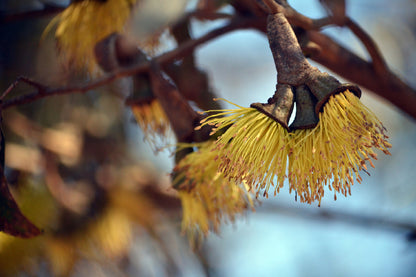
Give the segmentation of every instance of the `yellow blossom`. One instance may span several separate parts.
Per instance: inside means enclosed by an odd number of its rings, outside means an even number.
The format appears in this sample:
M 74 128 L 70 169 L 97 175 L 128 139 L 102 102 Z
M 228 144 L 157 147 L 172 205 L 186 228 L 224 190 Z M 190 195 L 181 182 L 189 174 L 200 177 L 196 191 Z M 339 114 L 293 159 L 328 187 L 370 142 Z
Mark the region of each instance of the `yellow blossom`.
M 225 131 L 217 140 L 214 145 L 213 150 L 217 153 L 215 159 L 219 160 L 219 170 L 227 177 L 239 182 L 244 181 L 248 184 L 250 188 L 256 188 L 257 196 L 262 189 L 264 196 L 268 196 L 268 191 L 271 185 L 275 186 L 274 192 L 275 196 L 283 185 L 286 175 L 288 151 L 288 133 L 286 129 L 270 117 L 260 112 L 254 108 L 245 108 L 234 104 L 238 109 L 211 111 L 217 113 L 206 118 L 201 125 L 209 124 L 215 127 L 213 132 L 221 130 Z
M 145 195 L 129 189 L 124 189 L 117 186 L 116 189 L 109 191 L 107 200 L 102 208 L 94 216 L 89 218 L 78 228 L 59 233 L 50 234 L 46 237 L 44 251 L 49 262 L 53 276 L 70 276 L 74 269 L 83 259 L 92 260 L 101 263 L 105 263 L 109 261 L 115 261 L 123 259 L 128 252 L 135 234 L 134 231 L 152 229 L 155 224 L 156 208 L 149 199 Z
M 156 149 L 158 143 L 158 139 L 161 139 L 163 145 L 166 141 L 165 140 L 168 135 L 170 130 L 170 126 L 169 121 L 159 101 L 155 97 L 149 101 L 144 101 L 138 104 L 133 104 L 131 107 L 136 120 L 143 132 L 146 140 Z
M 24 270 L 34 275 L 36 271 L 36 261 L 35 257 L 41 253 L 45 242 L 45 235 L 41 235 L 30 239 L 16 237 L 0 232 L 0 276 L 18 276 L 19 271 Z M 43 184 L 39 183 L 30 183 L 22 182 L 14 194 L 16 200 L 23 214 L 32 222 L 41 228 L 47 233 L 52 229 L 58 218 L 57 206 L 50 194 Z
M 181 201 L 183 213 L 182 218 L 182 228 L 183 232 L 188 234 L 190 242 L 192 243 L 203 240 L 204 236 L 208 235 L 209 229 L 209 220 L 207 212 L 202 201 L 196 197 L 192 193 L 185 191 L 179 191 L 179 197 Z
M 94 47 L 96 43 L 112 33 L 122 31 L 130 15 L 132 9 L 137 0 L 112 0 L 102 1 L 87 0 L 79 2 L 75 2 L 70 5 L 60 14 L 55 18 L 47 28 L 46 31 L 57 22 L 57 26 L 55 35 L 61 56 L 64 62 L 77 68 L 81 68 L 86 67 L 89 72 L 94 72 L 96 65 L 94 55 Z
M 333 188 L 336 200 L 336 193 L 341 193 L 345 196 L 350 193 L 354 180 L 361 182 L 360 170 L 367 170 L 366 161 L 374 168 L 371 158 L 377 160 L 377 155 L 372 148 L 377 148 L 390 155 L 388 149 L 392 146 L 386 141 L 385 128 L 373 113 L 366 108 L 354 94 L 348 90 L 330 97 L 319 116 L 320 120 L 317 126 L 313 129 L 295 130 L 291 138 L 292 151 L 289 157 L 289 178 L 290 190 L 294 190 L 299 194 L 301 201 L 310 203 L 316 200 L 320 203 L 324 193 L 324 186 L 328 185 L 332 191 Z
M 179 195 L 182 202 L 183 210 L 183 214 L 182 227 L 183 231 L 189 235 L 191 242 L 201 239 L 207 234 L 210 228 L 217 232 L 221 222 L 234 221 L 236 215 L 241 213 L 245 210 L 253 207 L 253 201 L 247 187 L 244 183 L 239 183 L 225 178 L 223 174 L 217 171 L 218 167 L 218 163 L 215 159 L 216 153 L 211 150 L 212 146 L 212 142 L 206 142 L 198 145 L 198 151 L 190 153 L 180 161 L 174 170 L 175 174 L 174 182 L 175 186 L 179 188 Z

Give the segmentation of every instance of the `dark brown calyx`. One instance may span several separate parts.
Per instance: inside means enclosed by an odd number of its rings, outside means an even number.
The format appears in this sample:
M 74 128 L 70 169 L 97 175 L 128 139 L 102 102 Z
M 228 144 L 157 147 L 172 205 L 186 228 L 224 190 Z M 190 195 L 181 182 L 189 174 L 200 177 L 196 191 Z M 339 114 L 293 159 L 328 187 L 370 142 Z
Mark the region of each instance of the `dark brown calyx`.
M 303 129 L 307 129 L 314 128 L 318 124 L 319 120 L 318 116 L 315 112 L 316 99 L 315 99 L 306 85 L 302 85 L 294 89 L 295 93 L 296 110 L 296 114 L 295 119 L 290 126 L 290 130 Z
M 309 79 L 306 82 L 307 85 L 312 93 L 317 99 L 318 101 L 315 107 L 316 114 L 322 111 L 324 104 L 329 100 L 330 96 L 349 90 L 350 91 L 360 98 L 361 96 L 361 91 L 359 87 L 351 84 L 342 84 L 335 78 L 326 73 L 318 72 L 311 75 Z
M 283 84 L 278 84 L 276 87 L 276 91 L 273 97 L 269 99 L 268 104 L 259 103 L 255 103 L 251 104 L 251 108 L 256 108 L 257 110 L 271 118 L 277 122 L 282 126 L 288 130 L 289 130 L 288 121 L 292 112 L 293 108 L 294 95 L 291 86 Z

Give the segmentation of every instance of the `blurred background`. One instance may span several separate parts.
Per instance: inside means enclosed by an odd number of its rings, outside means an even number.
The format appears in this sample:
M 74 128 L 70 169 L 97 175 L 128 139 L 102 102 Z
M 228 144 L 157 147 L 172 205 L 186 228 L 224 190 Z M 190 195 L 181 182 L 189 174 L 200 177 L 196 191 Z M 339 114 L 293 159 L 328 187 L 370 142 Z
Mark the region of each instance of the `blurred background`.
M 390 157 L 380 154 L 375 169 L 369 168 L 370 176 L 362 175 L 364 182 L 353 186 L 351 196 L 334 201 L 331 194 L 324 197 L 320 207 L 296 202 L 294 195 L 283 189 L 278 196 L 260 200 L 262 204 L 233 224 L 223 225 L 219 235 L 210 234 L 200 249 L 192 252 L 185 237 L 180 234 L 180 205 L 169 185 L 169 174 L 174 164 L 169 149 L 156 154 L 146 141 L 130 110 L 124 106 L 123 100 L 117 92 L 124 85 L 119 82 L 87 93 L 51 97 L 3 112 L 3 127 L 5 131 L 7 176 L 16 199 L 25 215 L 45 231 L 45 235 L 34 239 L 24 240 L 0 234 L 0 276 L 11 276 L 295 276 L 415 276 L 416 269 L 416 122 L 386 101 L 366 90 L 361 99 L 384 123 L 393 146 Z M 196 57 L 199 67 L 208 72 L 212 86 L 217 94 L 241 106 L 247 106 L 254 102 L 263 102 L 274 93 L 276 73 L 266 36 L 254 31 L 244 30 L 228 34 L 197 49 Z M 44 29 L 52 18 L 48 16 L 0 20 L 0 90 L 4 91 L 18 76 L 23 75 L 52 86 L 64 85 L 67 80 L 85 80 L 85 76 L 73 76 L 59 66 L 52 34 L 40 39 Z M 408 0 L 347 0 L 348 14 L 370 33 L 380 48 L 390 68 L 412 86 L 416 87 L 416 1 Z M 183 1 L 160 1 L 141 6 L 132 24 L 132 32 L 140 38 L 169 23 L 196 4 Z M 49 6 L 66 6 L 68 1 L 6 1 L 0 4 L 0 15 L 36 10 Z M 361 43 L 346 29 L 330 27 L 323 31 L 366 59 L 367 55 Z M 313 18 L 324 16 L 325 12 L 318 1 L 292 0 L 291 4 L 300 12 Z M 192 22 L 193 37 L 198 37 L 226 22 Z M 20 85 L 11 96 L 32 91 L 28 86 Z M 167 41 L 158 51 L 164 51 L 174 46 Z M 225 7 L 223 12 L 232 12 L 231 8 Z

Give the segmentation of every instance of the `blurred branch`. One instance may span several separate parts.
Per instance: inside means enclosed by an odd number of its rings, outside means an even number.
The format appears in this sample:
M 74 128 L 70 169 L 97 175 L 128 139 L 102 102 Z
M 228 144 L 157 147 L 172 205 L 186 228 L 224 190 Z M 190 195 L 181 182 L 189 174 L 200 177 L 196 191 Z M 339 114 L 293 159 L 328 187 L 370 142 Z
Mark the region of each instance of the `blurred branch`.
M 416 90 L 404 82 L 390 70 L 386 69 L 386 73 L 381 75 L 374 69 L 373 63 L 364 60 L 352 52 L 342 46 L 329 37 L 316 31 L 308 31 L 308 36 L 310 40 L 318 45 L 320 50 L 310 57 L 311 58 L 344 78 L 356 83 L 370 90 L 389 101 L 401 110 L 416 119 Z
M 286 1 L 277 1 L 282 2 L 283 12 L 291 24 L 306 30 L 308 39 L 315 44 L 318 51 L 314 51 L 310 58 L 331 70 L 340 76 L 368 89 L 389 101 L 401 110 L 406 113 L 414 119 L 416 119 L 416 89 L 405 83 L 400 78 L 387 68 L 377 47 L 373 40 L 356 24 L 351 19 L 348 25 L 357 37 L 363 42 L 370 54 L 372 61 L 365 61 L 354 53 L 340 45 L 331 38 L 319 32 L 318 29 L 324 25 L 325 20 L 313 20 L 299 13 L 288 5 Z M 234 1 L 232 4 L 236 10 L 245 14 L 249 11 L 254 15 L 260 13 L 247 1 Z M 259 18 L 256 28 L 266 34 L 266 24 L 263 18 Z M 263 26 L 259 26 L 263 21 Z
M 414 223 L 403 222 L 395 220 L 379 217 L 373 215 L 357 214 L 321 208 L 316 209 L 308 207 L 291 207 L 281 204 L 273 202 L 262 205 L 257 211 L 259 213 L 263 213 L 288 216 L 292 218 L 295 217 L 312 220 L 320 220 L 330 222 L 336 221 L 355 225 L 365 227 L 375 227 L 384 229 L 399 230 L 414 232 L 416 229 L 416 224 Z
M 186 99 L 183 98 L 175 86 L 165 78 L 158 64 L 151 62 L 150 79 L 152 90 L 157 98 L 158 98 L 165 112 L 168 117 L 173 130 L 179 142 L 192 142 L 195 128 L 201 117 L 192 108 Z
M 47 16 L 54 15 L 64 10 L 66 8 L 61 6 L 48 5 L 44 5 L 43 9 L 37 10 L 32 10 L 15 13 L 10 13 L 0 12 L 0 24 L 2 23 L 6 23 L 14 21 L 22 20 L 26 20 L 35 18 Z
M 39 93 L 41 93 L 47 88 L 41 84 L 36 82 L 37 81 L 32 80 L 29 78 L 22 76 L 20 76 L 1 94 L 0 99 L 1 100 L 3 100 L 17 85 L 21 82 L 25 83 L 38 89 Z
M 206 11 L 204 10 L 196 10 L 185 15 L 183 19 L 181 20 L 188 18 L 193 17 L 199 20 L 209 20 L 228 19 L 232 19 L 233 15 L 227 13 L 215 12 L 216 13 Z
M 345 25 L 359 38 L 366 48 L 372 60 L 374 68 L 378 75 L 382 76 L 384 75 L 388 75 L 388 68 L 378 47 L 374 41 L 367 32 L 360 27 L 357 23 L 350 18 L 347 17 Z
M 4 101 L 2 108 L 6 109 L 11 107 L 29 103 L 45 97 L 74 93 L 85 93 L 93 89 L 109 84 L 117 79 L 149 71 L 150 66 L 150 62 L 145 62 L 134 66 L 118 70 L 99 79 L 82 85 L 78 85 L 54 88 L 51 88 L 32 81 L 28 78 L 24 77 L 19 77 L 3 94 L 9 93 L 20 81 L 28 83 L 36 87 L 36 91 L 20 96 L 15 97 Z M 231 21 L 228 25 L 214 30 L 197 39 L 187 41 L 174 50 L 165 53 L 155 58 L 154 61 L 161 65 L 167 64 L 185 56 L 194 51 L 195 48 L 222 35 L 235 30 L 254 27 L 258 25 L 258 19 L 250 17 L 237 17 Z
M 338 75 L 370 90 L 389 101 L 401 110 L 416 119 L 416 90 L 404 82 L 396 75 L 388 69 L 376 45 L 369 35 L 354 22 L 350 19 L 346 19 L 346 24 L 363 43 L 366 47 L 373 61 L 364 60 L 329 37 L 317 31 L 321 27 L 332 23 L 330 17 L 314 20 L 299 13 L 288 5 L 286 1 L 279 1 L 283 12 L 291 24 L 306 30 L 307 36 L 310 41 L 317 45 L 316 49 L 310 57 L 312 59 L 338 74 Z M 155 58 L 155 62 L 163 66 L 192 53 L 198 46 L 229 32 L 240 29 L 253 28 L 265 32 L 266 20 L 266 13 L 251 1 L 232 1 L 232 5 L 240 16 L 235 16 L 226 26 L 216 29 L 197 39 L 190 40 L 180 45 L 176 49 L 165 53 Z M 53 88 L 34 84 L 37 90 L 31 93 L 6 100 L 3 104 L 3 109 L 32 102 L 48 96 L 75 93 L 83 93 L 110 83 L 117 79 L 149 71 L 150 62 L 145 62 L 140 64 L 118 70 L 100 79 L 81 85 Z M 12 84 L 9 91 L 13 89 L 16 84 Z M 209 18 L 209 15 L 205 14 L 200 16 Z M 23 77 L 20 81 L 26 81 Z

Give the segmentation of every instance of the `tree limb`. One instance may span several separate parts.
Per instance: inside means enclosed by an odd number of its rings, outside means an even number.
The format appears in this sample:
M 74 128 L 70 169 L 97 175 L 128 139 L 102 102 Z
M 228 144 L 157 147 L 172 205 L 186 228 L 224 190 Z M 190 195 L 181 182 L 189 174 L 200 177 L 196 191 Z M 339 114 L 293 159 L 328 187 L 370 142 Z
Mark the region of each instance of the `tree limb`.
M 381 74 L 376 71 L 372 63 L 364 60 L 355 54 L 343 47 L 327 36 L 316 31 L 308 31 L 308 36 L 311 41 L 319 45 L 320 51 L 316 52 L 311 58 L 344 78 L 348 79 L 370 90 L 389 101 L 401 110 L 416 120 L 416 90 L 405 83 L 390 70 L 386 69 L 386 73 Z
M 54 15 L 58 13 L 63 11 L 66 7 L 50 5 L 44 5 L 43 9 L 36 10 L 32 10 L 15 13 L 10 13 L 0 12 L 0 23 L 6 23 L 15 21 L 31 19 L 46 16 Z
M 378 47 L 368 33 L 364 30 L 354 21 L 351 18 L 347 17 L 345 24 L 355 35 L 359 38 L 366 48 L 372 60 L 373 65 L 375 70 L 377 74 L 381 76 L 388 75 L 388 68 L 386 63 Z
M 368 35 L 363 36 L 356 24 L 348 25 L 366 46 L 372 58 L 370 62 L 364 60 L 329 37 L 316 31 L 327 20 L 313 20 L 302 15 L 287 5 L 283 5 L 283 11 L 290 23 L 306 30 L 309 40 L 317 45 L 320 50 L 314 52 L 311 58 L 341 76 L 370 90 L 389 101 L 412 118 L 416 119 L 416 90 L 404 82 L 396 75 L 384 66 L 384 62 L 375 45 Z M 250 1 L 234 1 L 232 3 L 237 12 L 244 13 L 244 16 L 236 16 L 228 25 L 214 30 L 199 38 L 185 42 L 175 49 L 155 58 L 158 64 L 165 65 L 187 55 L 200 45 L 226 33 L 239 29 L 253 28 L 265 33 L 266 25 L 265 14 L 260 13 L 257 5 L 249 5 Z M 3 109 L 22 104 L 29 103 L 41 98 L 56 95 L 72 93 L 83 93 L 110 83 L 116 79 L 144 72 L 149 70 L 149 61 L 141 64 L 119 70 L 95 81 L 82 85 L 54 88 L 45 87 L 42 93 L 38 90 L 31 93 L 4 101 Z M 249 14 L 250 9 L 253 9 L 253 14 Z
M 149 70 L 150 66 L 150 62 L 145 62 L 134 66 L 118 70 L 99 79 L 85 84 L 71 86 L 52 88 L 42 85 L 40 90 L 40 84 L 33 81 L 31 85 L 35 86 L 37 90 L 27 94 L 9 99 L 4 101 L 2 108 L 6 109 L 11 107 L 29 103 L 45 97 L 74 93 L 85 93 L 89 91 L 111 83 L 112 82 L 117 79 L 145 72 Z M 167 64 L 187 55 L 197 47 L 222 35 L 235 30 L 257 26 L 259 19 L 253 18 L 237 17 L 225 26 L 214 30 L 197 39 L 188 41 L 177 48 L 169 52 L 167 52 L 155 58 L 155 62 L 162 65 Z M 3 94 L 9 93 L 17 84 L 18 82 L 22 81 L 31 80 L 24 77 L 19 77 Z
M 276 215 L 280 216 L 282 215 L 292 217 L 290 218 L 296 217 L 311 220 L 317 220 L 329 222 L 340 222 L 367 228 L 370 226 L 381 229 L 404 232 L 410 233 L 408 232 L 414 233 L 416 229 L 416 225 L 412 223 L 396 220 L 376 216 L 338 211 L 324 208 L 314 209 L 299 207 L 290 207 L 284 204 L 275 203 L 268 203 L 257 210 L 258 213 L 269 214 L 273 216 Z

